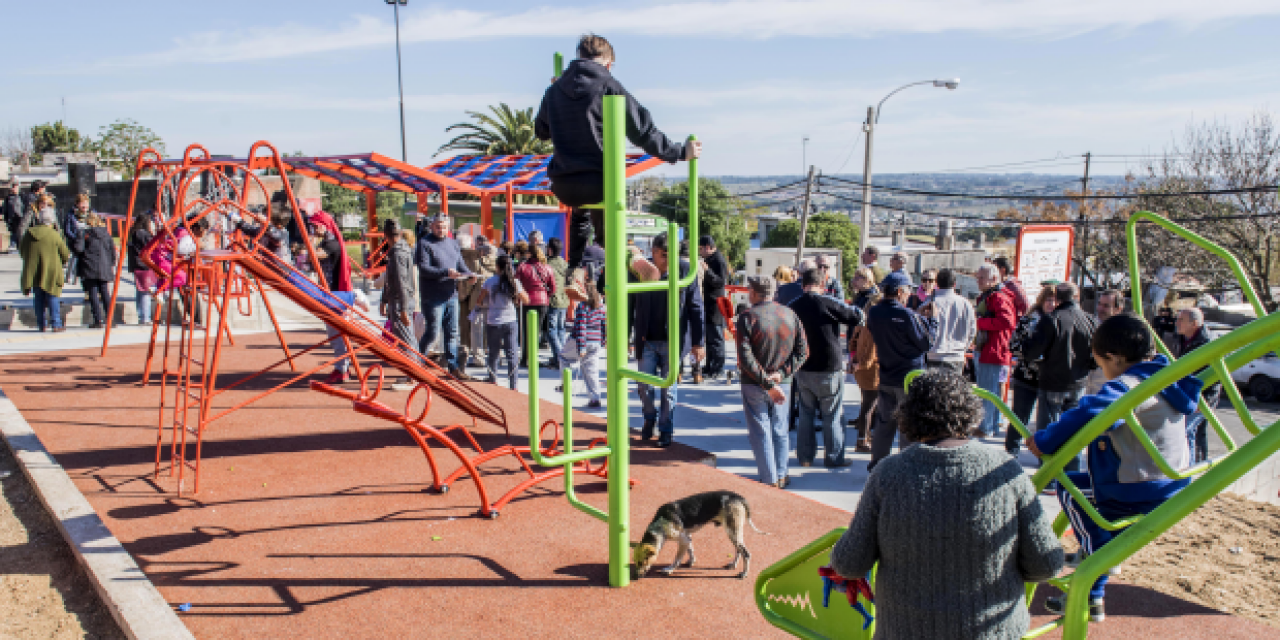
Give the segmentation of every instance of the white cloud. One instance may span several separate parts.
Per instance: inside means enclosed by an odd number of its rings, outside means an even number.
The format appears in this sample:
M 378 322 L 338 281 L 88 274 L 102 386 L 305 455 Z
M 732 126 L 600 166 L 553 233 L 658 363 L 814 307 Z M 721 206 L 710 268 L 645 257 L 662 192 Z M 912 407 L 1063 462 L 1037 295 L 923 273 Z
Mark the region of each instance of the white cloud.
M 76 97 L 80 102 L 97 104 L 134 105 L 182 105 L 188 108 L 204 105 L 211 107 L 238 107 L 256 111 L 340 111 L 374 113 L 396 111 L 399 100 L 394 96 L 379 98 L 346 98 L 294 92 L 156 91 L 148 90 L 94 94 Z M 503 102 L 514 105 L 531 104 L 537 97 L 512 93 L 481 93 L 477 94 L 433 94 L 409 95 L 405 97 L 406 111 L 426 113 L 451 113 L 461 115 L 464 110 L 485 110 L 488 106 Z
M 784 37 L 870 37 L 890 34 L 965 31 L 1017 36 L 1058 37 L 1104 28 L 1133 28 L 1163 22 L 1192 28 L 1213 21 L 1280 15 L 1280 4 L 1271 0 L 1130 0 L 1018 0 L 899 0 L 892 2 L 836 0 L 751 0 L 745 1 L 668 3 L 629 7 L 602 5 L 591 7 L 537 7 L 513 14 L 432 7 L 405 10 L 400 35 L 405 42 L 456 41 L 499 38 L 570 37 L 589 31 L 674 38 L 695 37 L 764 39 Z M 103 66 L 131 67 L 198 62 L 214 63 L 289 57 L 383 46 L 394 42 L 393 26 L 386 18 L 356 14 L 344 25 L 328 28 L 289 24 L 230 32 L 205 32 L 177 39 L 169 50 L 103 60 Z

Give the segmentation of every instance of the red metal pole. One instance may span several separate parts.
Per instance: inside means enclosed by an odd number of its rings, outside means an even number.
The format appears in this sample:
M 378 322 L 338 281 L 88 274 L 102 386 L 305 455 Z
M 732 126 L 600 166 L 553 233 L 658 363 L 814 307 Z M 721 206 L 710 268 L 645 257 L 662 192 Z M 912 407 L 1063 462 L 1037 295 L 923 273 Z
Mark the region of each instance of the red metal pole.
M 514 236 L 515 232 L 514 213 L 514 186 L 508 183 L 506 190 L 506 204 L 507 208 L 506 225 L 506 237 L 508 242 L 515 242 Z
M 135 174 L 132 185 L 130 199 L 125 221 L 125 227 L 121 234 L 120 256 L 118 256 L 116 273 L 113 281 L 111 302 L 108 308 L 104 337 L 99 357 L 105 356 L 109 345 L 110 334 L 112 329 L 120 282 L 128 248 L 127 230 L 131 228 L 138 189 L 138 185 L 142 171 L 147 163 L 143 160 L 149 152 L 159 158 L 159 154 L 149 147 L 140 152 L 135 168 Z

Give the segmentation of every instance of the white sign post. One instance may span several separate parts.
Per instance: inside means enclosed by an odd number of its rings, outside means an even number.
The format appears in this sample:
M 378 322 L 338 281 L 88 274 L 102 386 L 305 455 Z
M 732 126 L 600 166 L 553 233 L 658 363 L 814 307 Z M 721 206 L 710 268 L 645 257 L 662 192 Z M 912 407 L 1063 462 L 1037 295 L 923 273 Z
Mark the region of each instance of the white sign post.
M 1041 282 L 1048 280 L 1069 281 L 1074 240 L 1074 230 L 1073 226 L 1057 225 L 1027 225 L 1020 228 L 1017 245 L 1016 276 L 1029 296 L 1039 293 Z

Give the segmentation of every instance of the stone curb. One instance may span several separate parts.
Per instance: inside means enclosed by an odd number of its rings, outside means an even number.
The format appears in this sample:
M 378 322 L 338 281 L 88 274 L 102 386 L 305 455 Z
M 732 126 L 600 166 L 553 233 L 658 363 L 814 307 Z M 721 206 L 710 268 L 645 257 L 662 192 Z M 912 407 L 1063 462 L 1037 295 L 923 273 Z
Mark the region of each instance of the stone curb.
M 60 531 L 99 595 L 126 636 L 136 640 L 194 638 L 190 632 L 122 545 L 111 533 L 65 471 L 52 457 L 8 396 L 0 389 L 0 433 L 13 451 L 23 471 L 35 489 L 46 509 L 54 518 Z

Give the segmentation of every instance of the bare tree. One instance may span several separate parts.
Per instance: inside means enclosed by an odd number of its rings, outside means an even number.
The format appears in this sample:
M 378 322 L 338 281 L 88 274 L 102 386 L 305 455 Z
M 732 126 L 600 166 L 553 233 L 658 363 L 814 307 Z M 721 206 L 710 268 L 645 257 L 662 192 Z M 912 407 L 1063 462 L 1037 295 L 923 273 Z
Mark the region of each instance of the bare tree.
M 14 163 L 19 163 L 24 155 L 30 157 L 34 150 L 32 138 L 29 130 L 15 126 L 11 126 L 0 132 L 0 156 L 7 157 Z
M 1277 308 L 1269 287 L 1276 274 L 1278 217 L 1276 185 L 1280 182 L 1280 132 L 1269 112 L 1258 111 L 1236 128 L 1218 121 L 1188 126 L 1181 141 L 1175 143 L 1158 159 L 1148 163 L 1137 189 L 1136 206 L 1164 215 L 1229 250 L 1238 258 L 1251 283 L 1269 310 Z M 1164 233 L 1151 233 L 1152 241 L 1169 245 L 1176 250 L 1162 252 L 1164 263 L 1190 273 L 1212 288 L 1233 288 L 1234 278 L 1218 259 Z M 1161 196 L 1155 194 L 1253 189 L 1258 187 L 1267 189 L 1226 194 Z

